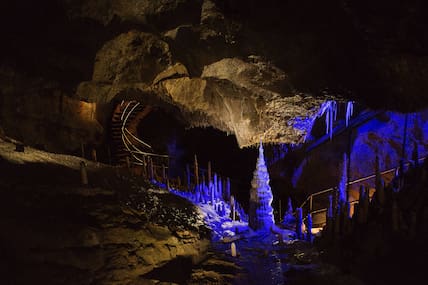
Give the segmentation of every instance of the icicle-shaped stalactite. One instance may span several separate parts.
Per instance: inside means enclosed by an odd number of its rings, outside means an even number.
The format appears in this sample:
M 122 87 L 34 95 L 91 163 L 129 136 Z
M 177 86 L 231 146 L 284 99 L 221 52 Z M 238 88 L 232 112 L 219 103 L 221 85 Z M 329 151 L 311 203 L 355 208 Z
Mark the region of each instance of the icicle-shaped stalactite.
M 348 103 L 347 101 L 346 113 L 345 124 L 346 122 L 346 127 L 348 126 L 351 116 L 353 115 L 354 103 L 353 101 L 349 101 Z
M 330 101 L 330 105 L 327 111 L 328 111 L 329 116 L 328 117 L 329 121 L 327 125 L 328 129 L 327 135 L 328 134 L 330 138 L 330 140 L 331 140 L 333 136 L 333 132 L 334 122 L 336 120 L 337 112 L 337 105 L 335 101 Z
M 339 204 L 342 206 L 344 206 L 346 202 L 346 197 L 347 197 L 346 193 L 347 183 L 347 155 L 345 152 L 343 155 L 342 171 L 341 174 L 341 178 L 339 184 L 338 190 L 339 198 Z
M 321 116 L 325 114 L 326 134 L 329 135 L 330 139 L 332 139 L 333 133 L 333 124 L 337 117 L 337 105 L 336 101 L 332 100 L 328 101 L 325 101 L 320 110 L 319 116 Z
M 252 229 L 257 230 L 269 230 L 274 224 L 274 220 L 273 209 L 271 205 L 273 199 L 273 195 L 269 183 L 270 179 L 265 162 L 262 142 L 260 142 L 259 151 L 259 157 L 257 161 L 256 168 L 254 172 L 252 181 L 251 183 L 252 187 L 250 191 L 250 200 L 249 225 Z

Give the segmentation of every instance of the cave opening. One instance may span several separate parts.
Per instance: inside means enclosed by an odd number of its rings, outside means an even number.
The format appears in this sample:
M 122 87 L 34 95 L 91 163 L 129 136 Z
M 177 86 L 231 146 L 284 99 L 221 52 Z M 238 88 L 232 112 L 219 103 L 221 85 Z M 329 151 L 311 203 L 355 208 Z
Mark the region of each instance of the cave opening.
M 170 155 L 170 167 L 168 174 L 170 178 L 180 177 L 181 181 L 185 181 L 186 173 L 185 175 L 186 164 L 192 165 L 194 161 L 194 156 L 197 156 L 198 163 L 200 168 L 206 169 L 209 161 L 211 162 L 213 173 L 216 173 L 223 178 L 229 177 L 231 184 L 231 191 L 235 196 L 241 205 L 246 209 L 248 203 L 250 184 L 258 155 L 256 147 L 252 148 L 240 148 L 234 135 L 229 135 L 219 130 L 209 127 L 197 127 L 189 128 L 182 122 L 175 117 L 172 113 L 160 108 L 158 108 L 146 116 L 138 125 L 138 136 L 145 142 L 152 146 L 154 152 L 166 154 Z

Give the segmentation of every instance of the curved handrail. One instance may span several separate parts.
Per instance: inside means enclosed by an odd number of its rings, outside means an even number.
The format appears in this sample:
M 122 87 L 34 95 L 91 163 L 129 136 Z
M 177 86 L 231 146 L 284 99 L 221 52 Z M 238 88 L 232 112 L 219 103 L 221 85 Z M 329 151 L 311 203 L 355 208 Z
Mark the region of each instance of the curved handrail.
M 123 121 L 124 116 L 130 104 L 131 104 L 135 101 L 129 101 L 125 107 L 123 112 L 122 113 L 121 117 L 121 121 Z
M 143 145 L 147 148 L 152 149 L 152 147 L 148 144 L 143 141 L 130 132 L 126 127 L 128 120 L 130 116 L 141 103 L 134 101 L 129 101 L 125 107 L 121 117 L 122 124 L 121 131 L 121 136 L 123 144 L 128 152 L 132 155 L 130 156 L 137 162 L 132 162 L 132 163 L 145 165 L 146 162 L 137 155 L 157 157 L 165 158 L 169 159 L 169 155 L 159 154 L 148 152 L 142 150 L 131 141 L 131 138 L 140 144 Z M 131 108 L 131 104 L 134 104 Z
M 153 148 L 148 144 L 143 141 L 134 135 L 125 127 L 124 130 L 125 132 L 138 142 L 151 149 Z

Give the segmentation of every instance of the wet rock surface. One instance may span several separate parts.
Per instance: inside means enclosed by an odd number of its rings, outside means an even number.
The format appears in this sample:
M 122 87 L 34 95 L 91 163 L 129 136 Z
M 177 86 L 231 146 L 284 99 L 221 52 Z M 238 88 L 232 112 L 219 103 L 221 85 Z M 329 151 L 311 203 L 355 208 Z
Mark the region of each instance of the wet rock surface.
M 322 252 L 311 244 L 304 241 L 292 240 L 279 244 L 278 239 L 275 235 L 267 234 L 268 235 L 240 239 L 235 241 L 238 254 L 237 257 L 231 257 L 230 244 L 221 242 L 213 244 L 206 260 L 193 269 L 191 276 L 187 284 L 235 284 L 239 285 L 248 284 L 288 284 L 293 285 L 324 284 L 350 284 L 361 285 L 365 284 L 360 279 L 345 272 L 338 267 L 330 264 L 324 263 L 322 259 Z

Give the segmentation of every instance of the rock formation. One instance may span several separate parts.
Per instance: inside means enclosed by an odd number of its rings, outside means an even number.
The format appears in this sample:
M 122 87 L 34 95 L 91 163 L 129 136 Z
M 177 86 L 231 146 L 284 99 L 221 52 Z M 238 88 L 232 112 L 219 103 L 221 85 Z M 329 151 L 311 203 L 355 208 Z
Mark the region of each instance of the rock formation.
M 425 4 L 420 1 L 398 4 L 384 4 L 391 9 L 381 9 L 382 5 L 368 5 L 354 1 L 289 3 L 270 0 L 263 4 L 256 1 L 171 0 L 165 1 L 66 1 L 28 4 L 23 15 L 19 5 L 6 5 L 2 10 L 8 12 L 2 25 L 6 39 L 2 48 L 1 82 L 0 87 L 3 130 L 15 137 L 33 144 L 44 144 L 49 150 L 68 151 L 78 149 L 80 137 L 89 138 L 85 143 L 96 144 L 102 142 L 108 130 L 108 119 L 114 101 L 129 97 L 141 100 L 157 100 L 159 104 L 176 107 L 177 117 L 183 116 L 189 126 L 210 126 L 235 135 L 241 147 L 258 144 L 258 137 L 263 135 L 267 143 L 299 143 L 305 139 L 320 105 L 334 94 L 377 107 L 384 106 L 404 110 L 423 108 L 427 87 L 424 78 L 427 69 L 425 54 L 426 42 L 417 28 L 427 23 L 421 15 Z M 15 107 L 25 101 L 34 106 L 44 106 L 43 100 L 54 101 L 59 96 L 97 104 L 96 116 L 88 126 L 83 127 L 66 113 L 52 114 L 48 111 L 27 110 L 23 116 Z M 53 142 L 48 130 L 54 126 L 67 130 Z M 390 11 L 400 19 L 389 26 L 392 30 L 390 34 L 385 34 L 384 23 L 391 23 Z M 71 144 L 62 144 L 67 135 Z M 37 115 L 41 117 L 46 126 L 38 122 Z M 27 122 L 37 134 L 28 131 Z M 366 11 L 371 17 L 362 17 Z M 8 25 L 17 21 L 21 25 Z M 22 122 L 13 126 L 13 121 Z
M 257 230 L 270 230 L 275 224 L 273 213 L 273 209 L 271 205 L 273 198 L 272 192 L 269 183 L 269 175 L 265 164 L 263 150 L 262 142 L 260 142 L 259 151 L 259 155 L 254 173 L 253 179 L 251 183 L 249 207 L 249 225 L 252 229 Z
M 170 262 L 181 258 L 189 261 L 189 265 L 200 262 L 204 257 L 210 243 L 208 231 L 194 206 L 183 199 L 167 192 L 152 189 L 137 178 L 130 175 L 126 169 L 117 169 L 87 161 L 88 177 L 89 184 L 84 187 L 80 186 L 79 167 L 80 159 L 76 157 L 48 153 L 27 147 L 24 154 L 12 151 L 13 145 L 0 140 L 0 163 L 2 171 L 0 178 L 2 201 L 6 202 L 0 209 L 2 229 L 0 236 L 2 242 L 0 249 L 3 255 L 1 263 L 2 284 L 135 284 L 145 279 L 144 275 Z

